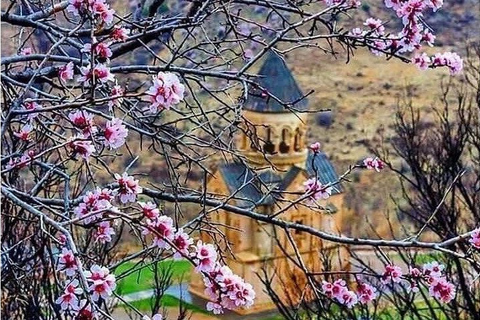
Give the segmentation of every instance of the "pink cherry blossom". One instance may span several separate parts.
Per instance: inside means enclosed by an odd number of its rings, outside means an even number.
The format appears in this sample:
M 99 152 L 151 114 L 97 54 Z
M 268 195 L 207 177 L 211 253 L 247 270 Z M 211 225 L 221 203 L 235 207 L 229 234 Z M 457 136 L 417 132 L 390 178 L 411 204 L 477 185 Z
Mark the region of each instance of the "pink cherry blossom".
M 98 15 L 102 22 L 107 23 L 105 24 L 110 25 L 113 21 L 113 16 L 115 12 L 114 10 L 109 8 L 109 6 L 103 1 L 105 0 L 95 0 L 94 4 L 93 2 L 92 10 L 94 14 Z
M 410 267 L 409 270 L 408 281 L 409 279 L 407 290 L 409 292 L 419 292 L 418 281 L 422 278 L 423 274 L 422 273 L 419 269 L 414 267 Z
M 377 56 L 381 56 L 384 55 L 384 51 L 388 48 L 389 44 L 386 41 L 382 40 L 376 40 L 370 43 L 370 50 L 373 54 Z
M 385 165 L 380 159 L 376 158 L 365 158 L 363 162 L 364 166 L 369 170 L 373 170 L 373 169 L 379 172 L 383 169 L 384 169 Z
M 89 288 L 92 294 L 92 300 L 97 302 L 100 298 L 107 299 L 111 295 L 113 291 L 116 287 L 116 282 L 115 275 L 111 274 L 108 268 L 97 266 L 99 265 L 93 265 L 90 269 L 90 271 L 85 271 L 85 276 L 89 282 L 93 282 L 92 283 Z
M 97 80 L 101 82 L 101 83 L 105 83 L 108 81 L 113 81 L 115 80 L 114 75 L 110 73 L 110 69 L 108 67 L 103 64 L 98 63 L 93 69 L 92 69 L 90 65 L 86 67 L 81 67 L 80 71 L 82 75 L 77 79 L 78 82 L 83 83 L 88 82 L 86 81 Z
M 160 216 L 154 220 L 148 220 L 147 223 L 148 228 L 145 228 L 143 234 L 153 234 L 153 244 L 163 249 L 169 249 L 171 245 L 167 242 L 174 239 L 175 228 L 173 226 L 173 221 L 170 217 L 164 216 Z
M 107 59 L 111 57 L 112 56 L 112 52 L 110 48 L 110 43 L 106 42 L 97 42 L 93 44 L 94 52 L 99 58 Z M 86 43 L 83 48 L 82 51 L 90 54 L 92 51 L 92 44 L 90 43 Z
M 319 152 L 321 148 L 321 144 L 318 142 L 314 142 L 316 143 L 312 143 L 309 148 L 315 153 L 318 153 Z
M 76 16 L 78 16 L 84 2 L 83 0 L 70 0 L 68 1 L 69 5 L 67 7 L 67 11 L 72 13 Z
M 191 254 L 196 264 L 195 270 L 198 272 L 208 272 L 212 271 L 215 265 L 217 258 L 217 253 L 214 246 L 211 244 L 205 244 L 201 241 L 198 241 L 195 247 L 195 251 Z
M 107 121 L 106 126 L 104 133 L 105 140 L 104 144 L 111 149 L 117 149 L 122 146 L 125 142 L 125 140 L 128 135 L 128 130 L 121 120 L 117 118 L 113 118 L 113 120 Z
M 125 42 L 128 37 L 128 31 L 124 28 L 116 26 L 113 30 L 110 35 L 111 39 L 118 41 Z
M 110 94 L 112 99 L 108 101 L 108 105 L 111 111 L 112 110 L 113 106 L 120 106 L 123 101 L 123 98 L 120 97 L 123 96 L 124 92 L 124 91 L 121 86 L 117 85 L 116 85 L 111 89 Z
M 83 159 L 88 160 L 91 155 L 95 152 L 95 147 L 92 141 L 86 140 L 78 140 L 84 138 L 80 136 L 81 137 L 77 137 L 74 141 L 70 142 L 69 146 L 73 149 L 73 152 L 80 155 Z
M 57 238 L 57 239 L 60 243 L 61 245 L 65 245 L 67 240 L 67 238 L 65 234 L 61 233 L 60 233 Z
M 400 6 L 402 1 L 404 0 L 385 0 L 384 2 L 386 7 L 389 8 L 394 8 L 392 9 L 397 10 Z
M 236 275 L 232 276 L 236 279 L 235 284 L 230 287 L 234 290 L 229 290 L 228 295 L 224 296 L 222 300 L 225 307 L 229 309 L 232 309 L 240 307 L 249 307 L 253 305 L 253 301 L 255 297 L 255 292 L 251 284 L 244 282 L 243 279 Z M 234 307 L 230 307 L 232 304 Z M 228 298 L 230 301 L 227 300 L 227 296 Z
M 67 276 L 73 276 L 78 269 L 77 263 L 76 262 L 75 257 L 72 251 L 67 249 L 68 248 L 62 248 L 62 251 L 59 257 L 57 268 L 61 271 L 64 271 Z
M 14 135 L 21 140 L 25 141 L 29 141 L 30 139 L 31 133 L 33 130 L 33 126 L 30 124 L 25 124 L 18 132 L 14 132 Z
M 338 296 L 337 299 L 339 302 L 349 308 L 351 308 L 358 303 L 358 299 L 356 294 L 355 293 L 355 292 L 348 290 L 344 290 L 341 295 Z
M 83 293 L 82 289 L 78 287 L 79 283 L 80 282 L 76 279 L 75 279 L 69 283 L 66 287 L 63 294 L 56 300 L 56 304 L 60 304 L 62 310 L 72 309 L 73 310 L 78 310 L 79 308 L 79 301 L 77 295 L 79 295 Z
M 42 106 L 39 104 L 33 101 L 25 101 L 22 106 L 23 106 L 23 109 L 27 111 L 40 110 L 42 109 Z M 31 112 L 33 113 L 29 113 L 27 117 L 29 121 L 37 117 L 38 116 L 38 112 Z
M 322 290 L 325 295 L 330 298 L 333 298 L 333 284 L 329 282 L 325 281 L 323 281 L 322 284 Z
M 233 274 L 232 270 L 227 266 L 222 266 L 218 263 L 215 263 L 213 268 L 207 274 L 207 276 L 204 275 L 204 282 L 206 287 L 205 291 L 206 295 L 212 299 L 207 305 L 207 309 L 217 314 L 223 313 L 223 309 L 233 310 L 239 308 L 246 307 L 250 307 L 253 303 L 256 294 L 252 286 L 237 275 Z
M 311 178 L 304 182 L 305 192 L 307 194 L 309 194 L 312 199 L 317 200 L 322 199 L 324 200 L 329 198 L 332 192 L 332 188 L 324 185 L 317 179 L 315 178 Z
M 24 47 L 26 48 L 22 48 L 20 51 L 20 55 L 31 55 L 33 53 L 33 49 L 30 47 Z
M 178 260 L 183 258 L 189 255 L 189 247 L 193 244 L 193 240 L 188 234 L 184 232 L 182 228 L 180 228 L 175 234 L 172 241 L 176 248 L 175 251 L 173 258 Z
M 119 185 L 117 195 L 122 203 L 135 202 L 138 194 L 142 192 L 142 189 L 139 184 L 139 181 L 130 176 L 126 172 L 121 175 L 115 174 L 116 181 Z
M 358 301 L 363 304 L 366 304 L 372 301 L 376 298 L 376 288 L 366 283 L 362 282 L 358 284 L 357 289 L 357 293 Z
M 428 263 L 424 264 L 422 270 L 424 275 L 428 277 L 432 277 L 437 278 L 442 276 L 442 272 L 444 268 L 444 265 L 440 264 L 436 261 L 435 261 Z
M 94 192 L 89 191 L 83 196 L 82 201 L 78 206 L 74 208 L 74 213 L 80 218 L 82 218 L 82 221 L 87 224 L 94 221 L 102 216 L 102 212 L 108 209 L 113 210 L 114 208 L 110 202 L 113 197 L 110 190 L 97 188 Z M 95 214 L 91 213 L 98 212 Z
M 383 34 L 385 31 L 385 26 L 384 28 L 382 21 L 379 19 L 369 18 L 365 21 L 364 25 L 368 27 L 372 30 L 376 32 L 378 34 Z
M 160 211 L 155 203 L 151 202 L 143 203 L 145 202 L 138 202 L 138 203 L 142 209 L 142 212 L 145 217 L 150 220 L 155 220 L 159 217 L 160 213 Z
M 431 33 L 430 31 L 426 30 L 423 35 L 422 37 L 422 41 L 425 41 L 429 46 L 433 46 L 436 36 Z
M 84 136 L 88 136 L 97 132 L 97 129 L 94 124 L 93 115 L 83 110 L 80 110 L 72 112 L 68 115 L 70 121 L 72 122 L 74 126 L 82 132 Z
M 87 300 L 86 299 L 82 299 L 84 300 L 81 300 L 77 311 L 76 318 L 74 319 L 78 320 L 82 319 L 83 320 L 87 320 L 94 319 L 94 314 L 92 311 L 91 305 L 89 305 Z
M 445 53 L 436 53 L 432 59 L 432 66 L 437 67 L 443 66 L 447 66 L 449 68 L 450 72 L 451 75 L 455 75 L 459 73 L 463 68 L 463 61 L 457 53 L 447 52 L 443 52 Z
M 99 222 L 95 235 L 95 240 L 101 242 L 99 243 L 104 243 L 111 242 L 112 240 L 112 235 L 115 235 L 115 232 L 108 221 L 104 221 L 100 223 Z
M 214 314 L 219 315 L 217 314 L 222 314 L 224 313 L 222 305 L 218 304 L 220 303 L 212 302 L 208 302 L 206 306 L 207 311 L 211 311 Z
M 339 5 L 340 8 L 348 9 L 349 8 L 358 8 L 361 4 L 360 0 L 323 0 L 324 3 L 329 7 Z
M 385 271 L 381 278 L 381 282 L 385 284 L 389 284 L 392 280 L 394 283 L 399 283 L 401 280 L 402 275 L 402 271 L 400 267 L 399 266 L 391 265 L 386 265 L 385 267 Z
M 149 108 L 150 111 L 154 113 L 161 110 L 166 109 L 168 110 L 172 105 L 177 105 L 184 97 L 185 86 L 181 84 L 177 76 L 173 73 L 169 73 L 159 72 L 157 76 L 153 78 L 153 85 L 147 90 L 146 94 L 150 95 L 151 106 Z
M 69 80 L 73 79 L 74 75 L 74 66 L 73 62 L 70 62 L 65 65 L 59 68 L 59 76 L 61 80 L 65 82 Z
M 471 235 L 471 237 L 469 240 L 469 241 L 472 245 L 474 247 L 477 249 L 480 249 L 480 228 L 476 229 L 475 229 Z
M 430 58 L 426 53 L 422 53 L 421 55 L 415 55 L 412 61 L 420 70 L 427 70 L 431 63 L 431 59 Z
M 454 299 L 456 294 L 455 286 L 450 282 L 445 279 L 446 278 L 440 277 L 442 278 L 435 278 L 429 287 L 429 292 L 430 296 L 431 296 L 438 299 L 443 303 L 447 303 Z
M 348 290 L 346 287 L 346 282 L 342 279 L 337 279 L 333 284 L 326 281 L 322 281 L 322 288 L 323 292 L 326 296 L 330 298 L 334 298 L 338 300 L 342 298 L 344 292 Z
M 443 6 L 443 0 L 427 0 L 426 3 L 427 6 L 433 9 L 434 13 L 435 12 L 440 8 Z
M 350 36 L 356 37 L 360 37 L 364 36 L 366 32 L 360 28 L 357 27 L 357 28 L 352 29 L 349 33 Z

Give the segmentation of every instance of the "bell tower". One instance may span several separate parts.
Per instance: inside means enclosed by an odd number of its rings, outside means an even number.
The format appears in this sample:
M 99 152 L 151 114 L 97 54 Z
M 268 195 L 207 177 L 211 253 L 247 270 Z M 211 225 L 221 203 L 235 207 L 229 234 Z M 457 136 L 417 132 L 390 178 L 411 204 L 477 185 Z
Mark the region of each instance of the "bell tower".
M 260 87 L 250 87 L 247 100 L 245 103 L 243 115 L 244 119 L 243 131 L 239 136 L 238 148 L 252 166 L 267 166 L 272 164 L 280 168 L 287 168 L 293 165 L 304 167 L 308 154 L 306 146 L 306 115 L 302 112 L 308 110 L 308 103 L 283 59 L 271 50 L 267 55 L 258 73 L 258 82 Z M 270 97 L 267 92 L 275 97 Z

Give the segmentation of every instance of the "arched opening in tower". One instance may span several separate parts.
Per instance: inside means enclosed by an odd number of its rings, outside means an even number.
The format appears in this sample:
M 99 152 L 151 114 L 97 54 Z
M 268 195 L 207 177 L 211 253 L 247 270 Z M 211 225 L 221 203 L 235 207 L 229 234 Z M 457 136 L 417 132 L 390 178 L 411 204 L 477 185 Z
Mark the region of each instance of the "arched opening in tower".
M 264 152 L 268 154 L 273 154 L 275 150 L 275 147 L 271 140 L 272 136 L 272 131 L 270 127 L 269 126 L 266 130 L 266 141 L 264 145 Z
M 294 143 L 294 151 L 298 152 L 301 151 L 301 133 L 299 129 L 298 128 L 295 130 Z
M 290 134 L 289 130 L 285 128 L 285 129 L 282 130 L 282 140 L 279 146 L 279 149 L 280 153 L 288 153 L 290 150 Z

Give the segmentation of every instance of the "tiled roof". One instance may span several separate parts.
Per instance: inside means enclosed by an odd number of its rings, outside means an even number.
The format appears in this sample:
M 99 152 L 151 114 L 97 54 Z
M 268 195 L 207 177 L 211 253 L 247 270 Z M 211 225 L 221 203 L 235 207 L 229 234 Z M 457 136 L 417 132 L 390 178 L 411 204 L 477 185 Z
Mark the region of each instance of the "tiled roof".
M 281 192 L 286 190 L 299 173 L 305 170 L 295 166 L 292 166 L 289 171 L 284 174 L 280 174 L 270 170 L 266 170 L 256 175 L 252 170 L 243 164 L 239 163 L 227 163 L 219 166 L 219 171 L 228 187 L 230 194 L 236 193 L 234 197 L 239 207 L 249 207 L 261 205 L 273 204 L 275 195 L 281 196 Z M 324 184 L 331 183 L 338 180 L 338 176 L 333 166 L 324 153 L 318 153 L 314 158 L 312 152 L 308 157 L 306 165 L 308 177 L 316 177 Z M 341 184 L 333 187 L 333 194 L 337 194 L 342 192 Z M 268 195 L 267 190 L 272 190 Z
M 304 95 L 297 84 L 290 70 L 282 58 L 272 51 L 268 52 L 264 62 L 258 73 L 259 77 L 257 81 L 262 88 L 263 88 L 286 104 L 296 103 L 289 108 L 299 111 L 304 111 L 308 109 L 308 102 L 306 98 L 301 99 Z M 264 98 L 259 90 L 250 86 L 247 101 L 245 102 L 244 109 L 260 112 L 277 113 L 292 112 L 276 100 L 269 97 Z
M 339 177 L 335 170 L 335 169 L 325 153 L 319 152 L 316 154 L 310 152 L 307 159 L 306 164 L 306 169 L 310 177 L 316 177 L 323 184 L 332 183 L 337 181 Z M 342 188 L 341 184 L 336 184 L 333 188 L 332 194 L 342 193 Z

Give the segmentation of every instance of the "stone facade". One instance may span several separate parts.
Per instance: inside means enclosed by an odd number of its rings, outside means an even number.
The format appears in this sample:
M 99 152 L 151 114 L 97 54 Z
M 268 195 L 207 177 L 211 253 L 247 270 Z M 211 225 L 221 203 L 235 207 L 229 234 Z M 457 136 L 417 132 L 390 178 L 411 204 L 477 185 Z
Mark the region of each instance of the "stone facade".
M 255 207 L 256 212 L 268 214 L 284 209 L 278 218 L 311 226 L 317 229 L 338 234 L 343 208 L 343 197 L 341 186 L 335 187 L 331 198 L 319 202 L 331 212 L 320 212 L 304 205 L 291 207 L 290 203 L 299 197 L 304 188 L 303 184 L 308 177 L 316 176 L 323 183 L 335 182 L 338 176 L 324 153 L 318 153 L 315 157 L 306 144 L 306 113 L 294 113 L 287 110 L 281 111 L 278 106 L 271 106 L 258 100 L 253 102 L 247 101 L 243 115 L 245 121 L 241 133 L 237 138 L 237 148 L 244 156 L 245 161 L 241 163 L 227 163 L 217 164 L 217 168 L 212 178 L 207 182 L 207 189 L 212 194 L 228 196 L 236 193 L 229 203 L 242 207 Z M 348 269 L 348 256 L 344 249 L 332 246 L 304 232 L 290 231 L 290 239 L 285 231 L 240 215 L 220 210 L 209 216 L 210 221 L 216 223 L 217 229 L 224 235 L 228 242 L 224 247 L 226 255 L 226 263 L 232 270 L 254 286 L 257 294 L 255 305 L 251 309 L 237 311 L 243 314 L 255 313 L 275 308 L 258 276 L 266 273 L 270 276 L 274 275 L 273 286 L 280 294 L 280 298 L 293 301 L 299 299 L 298 293 L 307 283 L 302 271 L 288 259 L 295 254 L 291 241 L 295 242 L 304 263 L 309 270 L 317 272 L 322 270 L 320 254 L 329 253 L 339 269 Z M 288 90 L 298 96 L 296 84 L 284 62 L 277 57 L 271 55 L 265 63 L 269 68 L 262 70 L 275 76 L 292 77 L 286 84 L 296 88 L 280 88 L 270 85 L 267 73 L 263 86 L 277 96 Z M 200 276 L 193 274 L 189 290 L 200 297 L 205 297 L 203 282 Z M 200 238 L 204 241 L 210 242 L 212 234 L 206 231 L 200 234 Z

